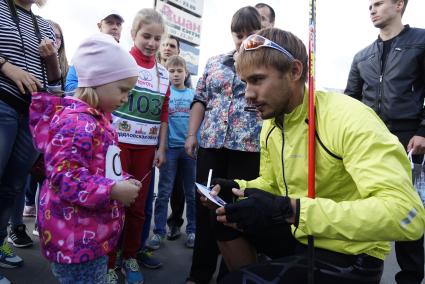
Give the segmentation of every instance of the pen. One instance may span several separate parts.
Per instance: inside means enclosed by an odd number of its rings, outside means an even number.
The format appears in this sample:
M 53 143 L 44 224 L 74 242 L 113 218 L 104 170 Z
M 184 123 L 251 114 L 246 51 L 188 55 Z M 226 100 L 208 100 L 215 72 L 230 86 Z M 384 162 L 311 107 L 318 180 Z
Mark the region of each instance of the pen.
M 212 169 L 209 170 L 209 171 L 207 183 L 207 188 L 209 189 L 210 188 L 212 173 Z

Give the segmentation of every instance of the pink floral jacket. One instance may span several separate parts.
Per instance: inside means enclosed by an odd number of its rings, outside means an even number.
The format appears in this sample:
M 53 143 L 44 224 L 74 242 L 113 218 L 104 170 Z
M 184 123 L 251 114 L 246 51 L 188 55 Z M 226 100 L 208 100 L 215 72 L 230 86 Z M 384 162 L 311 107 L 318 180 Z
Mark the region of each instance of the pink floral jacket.
M 117 134 L 104 114 L 81 101 L 71 97 L 57 97 L 44 93 L 34 93 L 30 109 L 30 126 L 36 148 L 44 154 L 46 177 L 40 192 L 38 212 L 38 222 L 42 252 L 48 260 L 61 264 L 82 263 L 105 255 L 116 246 L 119 237 L 123 226 L 124 216 L 122 203 L 110 199 L 111 187 L 116 183 L 111 179 L 105 178 L 105 156 L 110 145 L 117 145 Z

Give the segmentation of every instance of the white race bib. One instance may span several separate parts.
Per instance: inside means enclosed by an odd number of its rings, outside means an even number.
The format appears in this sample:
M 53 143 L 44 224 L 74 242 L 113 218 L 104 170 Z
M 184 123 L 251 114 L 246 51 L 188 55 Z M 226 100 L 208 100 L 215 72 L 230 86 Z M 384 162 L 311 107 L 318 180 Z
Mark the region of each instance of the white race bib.
M 105 167 L 105 177 L 111 179 L 115 181 L 119 181 L 123 180 L 123 176 L 121 163 L 120 158 L 120 148 L 115 145 L 110 145 L 108 148 L 106 156 Z

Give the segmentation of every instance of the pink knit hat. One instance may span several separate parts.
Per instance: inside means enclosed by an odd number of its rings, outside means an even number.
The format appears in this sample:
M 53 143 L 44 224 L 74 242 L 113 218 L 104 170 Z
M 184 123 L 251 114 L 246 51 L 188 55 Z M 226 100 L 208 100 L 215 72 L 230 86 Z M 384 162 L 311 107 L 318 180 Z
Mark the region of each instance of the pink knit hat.
M 78 77 L 78 87 L 94 87 L 131 77 L 137 77 L 139 68 L 133 57 L 118 44 L 110 34 L 99 33 L 86 39 L 81 43 L 76 52 L 73 59 L 73 63 Z

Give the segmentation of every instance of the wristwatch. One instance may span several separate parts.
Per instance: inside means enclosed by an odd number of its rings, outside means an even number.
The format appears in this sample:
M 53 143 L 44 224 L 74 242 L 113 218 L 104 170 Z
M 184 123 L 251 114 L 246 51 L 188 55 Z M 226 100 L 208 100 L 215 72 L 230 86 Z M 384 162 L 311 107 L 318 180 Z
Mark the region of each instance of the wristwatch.
M 0 72 L 4 64 L 8 62 L 6 58 L 0 56 Z

